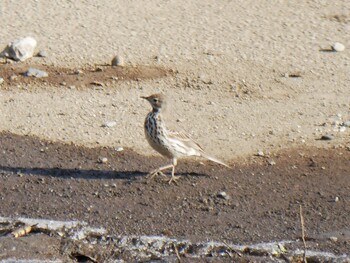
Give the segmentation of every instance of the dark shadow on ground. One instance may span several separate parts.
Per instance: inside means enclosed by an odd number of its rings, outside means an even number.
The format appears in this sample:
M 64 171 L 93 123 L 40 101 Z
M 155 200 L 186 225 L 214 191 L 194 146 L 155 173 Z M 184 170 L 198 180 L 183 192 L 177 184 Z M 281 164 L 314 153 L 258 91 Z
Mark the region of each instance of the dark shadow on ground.
M 14 134 L 7 132 L 0 132 L 0 150 L 4 153 L 0 155 L 0 170 L 9 173 L 18 173 L 32 175 L 79 179 L 119 179 L 134 180 L 139 177 L 145 177 L 148 172 L 163 165 L 168 161 L 160 157 L 147 157 L 139 154 L 129 149 L 119 152 L 115 151 L 113 147 L 100 147 L 92 148 L 59 142 L 52 142 L 41 139 L 35 136 L 25 136 Z M 182 169 L 175 174 L 187 177 L 195 177 L 206 176 L 203 173 L 187 172 Z M 104 163 L 100 162 L 101 157 L 107 158 L 108 162 Z M 186 166 L 186 163 L 179 165 L 180 169 Z M 170 170 L 166 172 L 170 173 Z

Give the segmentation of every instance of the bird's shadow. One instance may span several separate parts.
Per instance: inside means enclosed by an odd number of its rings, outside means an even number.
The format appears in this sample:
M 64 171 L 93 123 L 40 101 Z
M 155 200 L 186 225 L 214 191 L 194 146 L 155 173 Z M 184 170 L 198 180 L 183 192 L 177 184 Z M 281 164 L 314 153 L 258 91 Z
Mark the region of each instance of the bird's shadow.
M 21 175 L 28 175 L 45 176 L 57 178 L 68 179 L 83 179 L 88 180 L 105 179 L 109 180 L 114 179 L 127 180 L 131 181 L 135 180 L 139 178 L 146 178 L 147 173 L 140 171 L 123 171 L 105 170 L 89 169 L 67 168 L 36 168 L 20 167 L 0 166 L 0 172 L 4 173 L 11 173 Z M 193 177 L 205 177 L 208 175 L 191 172 L 189 173 L 177 173 L 177 174 L 186 178 Z M 170 179 L 170 173 L 169 176 Z

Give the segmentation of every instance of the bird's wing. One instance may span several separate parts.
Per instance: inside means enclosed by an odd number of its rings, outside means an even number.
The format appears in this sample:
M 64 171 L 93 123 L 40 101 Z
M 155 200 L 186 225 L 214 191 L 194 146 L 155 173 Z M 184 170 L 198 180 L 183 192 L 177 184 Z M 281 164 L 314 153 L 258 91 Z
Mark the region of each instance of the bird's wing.
M 181 132 L 177 131 L 168 130 L 168 135 L 169 139 L 174 140 L 175 142 L 175 140 L 179 141 L 179 143 L 183 144 L 185 147 L 190 148 L 191 148 L 197 152 L 199 153 L 194 155 L 200 155 L 203 151 L 202 147 L 197 143 L 191 139 L 191 138 L 187 133 L 180 131 Z
M 184 132 L 168 131 L 168 137 L 171 141 L 176 142 L 178 150 L 181 151 L 181 147 L 185 152 L 187 150 L 188 155 L 192 155 L 201 156 L 207 159 L 225 166 L 229 168 L 231 168 L 231 167 L 222 161 L 206 153 L 199 144 L 192 140 L 188 134 Z

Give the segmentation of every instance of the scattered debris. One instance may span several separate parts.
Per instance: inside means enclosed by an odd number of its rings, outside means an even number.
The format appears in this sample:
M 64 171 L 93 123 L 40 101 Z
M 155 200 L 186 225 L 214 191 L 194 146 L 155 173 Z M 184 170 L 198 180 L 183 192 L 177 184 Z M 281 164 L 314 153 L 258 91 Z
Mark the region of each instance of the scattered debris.
M 0 57 L 3 57 L 12 59 L 16 61 L 22 61 L 22 62 L 28 59 L 29 58 L 33 57 L 34 51 L 37 44 L 37 42 L 34 38 L 30 37 L 23 37 L 25 38 L 20 38 L 13 41 L 9 43 L 5 49 L 0 53 Z
M 127 255 L 128 261 L 148 261 L 154 259 L 162 259 L 168 262 L 170 258 L 179 260 L 183 257 L 195 259 L 208 257 L 213 258 L 224 258 L 236 256 L 247 259 L 251 256 L 255 258 L 259 255 L 260 261 L 269 262 L 274 262 L 281 258 L 288 258 L 289 262 L 298 261 L 302 255 L 306 261 L 308 259 L 318 262 L 348 262 L 349 255 L 344 255 L 338 256 L 331 253 L 306 250 L 301 251 L 299 250 L 286 249 L 286 245 L 300 244 L 300 241 L 284 241 L 243 245 L 236 245 L 231 243 L 211 241 L 201 242 L 192 242 L 189 240 L 172 238 L 164 236 L 138 236 L 134 235 L 126 236 L 108 236 L 107 231 L 103 228 L 89 228 L 85 222 L 73 221 L 66 222 L 41 219 L 17 218 L 8 218 L 0 217 L 0 225 L 13 226 L 20 224 L 35 226 L 35 230 L 56 238 L 61 238 L 61 244 L 60 253 L 83 261 L 98 262 L 104 262 L 109 261 L 117 256 Z M 20 262 L 15 259 L 8 262 Z M 330 240 L 335 242 L 334 238 Z M 104 248 L 103 252 L 100 248 Z M 301 213 L 301 220 L 303 221 Z

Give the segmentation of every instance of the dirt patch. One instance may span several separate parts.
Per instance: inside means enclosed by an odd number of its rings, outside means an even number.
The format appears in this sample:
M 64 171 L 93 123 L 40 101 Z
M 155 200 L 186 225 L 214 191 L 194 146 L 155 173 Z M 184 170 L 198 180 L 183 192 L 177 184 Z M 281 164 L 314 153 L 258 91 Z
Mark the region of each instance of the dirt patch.
M 108 65 L 100 65 L 88 67 L 71 69 L 46 65 L 40 65 L 24 63 L 9 63 L 0 65 L 1 72 L 1 76 L 4 80 L 3 87 L 12 88 L 18 85 L 28 85 L 35 84 L 61 86 L 80 88 L 92 86 L 104 86 L 109 83 L 118 81 L 129 80 L 137 80 L 153 79 L 165 77 L 174 73 L 172 70 L 165 69 L 160 67 L 139 65 L 135 66 L 115 67 Z M 30 67 L 42 70 L 48 73 L 48 77 L 42 78 L 28 77 L 23 75 Z
M 303 206 L 308 248 L 319 251 L 327 251 L 340 255 L 348 252 L 350 239 L 349 232 L 350 195 L 349 168 L 350 151 L 343 149 L 299 148 L 273 154 L 268 157 L 257 157 L 232 162 L 232 170 L 209 163 L 202 164 L 190 161 L 181 161 L 177 170 L 183 177 L 177 185 L 167 185 L 161 178 L 148 182 L 144 177 L 148 171 L 167 162 L 163 159 L 145 157 L 127 149 L 119 152 L 112 148 L 89 148 L 42 140 L 36 137 L 23 136 L 2 132 L 0 136 L 1 153 L 0 160 L 0 186 L 1 216 L 18 216 L 62 220 L 79 220 L 88 222 L 92 226 L 105 227 L 110 235 L 157 235 L 201 241 L 211 240 L 226 241 L 237 244 L 300 239 L 299 206 Z M 303 248 L 301 243 L 286 245 L 287 249 Z M 106 157 L 109 161 L 104 164 L 99 162 L 100 157 Z

